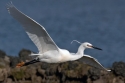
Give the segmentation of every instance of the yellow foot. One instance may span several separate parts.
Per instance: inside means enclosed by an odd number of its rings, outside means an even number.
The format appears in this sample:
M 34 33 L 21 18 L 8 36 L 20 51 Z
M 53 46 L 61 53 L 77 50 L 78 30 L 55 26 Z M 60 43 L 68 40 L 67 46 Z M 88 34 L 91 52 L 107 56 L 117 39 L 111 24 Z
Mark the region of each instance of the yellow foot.
M 24 66 L 25 62 L 21 62 L 17 64 L 16 67 L 19 68 L 23 66 Z

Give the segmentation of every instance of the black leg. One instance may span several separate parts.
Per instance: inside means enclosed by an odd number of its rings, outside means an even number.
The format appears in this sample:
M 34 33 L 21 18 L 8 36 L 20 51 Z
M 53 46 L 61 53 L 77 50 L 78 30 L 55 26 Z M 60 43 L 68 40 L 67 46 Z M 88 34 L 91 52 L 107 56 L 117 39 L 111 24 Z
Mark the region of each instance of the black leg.
M 28 62 L 27 62 L 23 65 L 25 66 L 35 63 L 40 62 L 40 61 L 35 59 L 33 60 L 32 60 Z

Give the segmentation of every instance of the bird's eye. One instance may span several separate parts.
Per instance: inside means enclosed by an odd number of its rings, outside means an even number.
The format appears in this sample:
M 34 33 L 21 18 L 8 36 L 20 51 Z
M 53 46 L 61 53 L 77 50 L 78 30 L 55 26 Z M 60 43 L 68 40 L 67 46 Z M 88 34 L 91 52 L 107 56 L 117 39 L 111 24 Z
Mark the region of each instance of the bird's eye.
M 87 44 L 87 46 L 91 46 L 89 45 Z
M 87 44 L 88 47 L 92 47 L 92 45 Z

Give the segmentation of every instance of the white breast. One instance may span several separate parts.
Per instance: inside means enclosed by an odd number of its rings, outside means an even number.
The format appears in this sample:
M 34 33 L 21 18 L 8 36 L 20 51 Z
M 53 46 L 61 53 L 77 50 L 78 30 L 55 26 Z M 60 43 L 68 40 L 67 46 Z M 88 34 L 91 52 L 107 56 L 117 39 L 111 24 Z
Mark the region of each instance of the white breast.
M 64 62 L 69 61 L 70 57 L 70 55 L 69 51 L 64 49 L 60 49 L 60 62 Z

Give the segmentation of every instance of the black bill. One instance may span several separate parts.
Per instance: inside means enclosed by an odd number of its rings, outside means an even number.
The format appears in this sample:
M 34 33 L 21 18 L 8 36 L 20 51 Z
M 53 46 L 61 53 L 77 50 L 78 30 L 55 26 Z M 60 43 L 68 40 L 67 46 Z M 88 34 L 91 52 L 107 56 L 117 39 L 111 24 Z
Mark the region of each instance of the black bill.
M 100 48 L 92 46 L 92 48 L 100 50 L 103 50 Z

